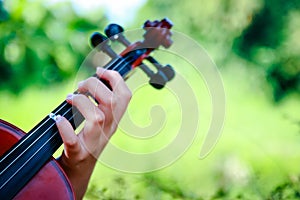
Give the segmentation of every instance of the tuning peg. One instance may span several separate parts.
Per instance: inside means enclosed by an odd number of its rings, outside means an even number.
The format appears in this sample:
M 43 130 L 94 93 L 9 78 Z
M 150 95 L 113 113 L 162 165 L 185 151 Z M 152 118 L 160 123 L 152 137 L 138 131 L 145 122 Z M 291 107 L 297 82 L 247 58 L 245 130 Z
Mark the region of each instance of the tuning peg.
M 146 32 L 145 31 L 144 38 L 144 44 L 149 48 L 153 48 L 155 49 L 159 47 L 159 46 L 163 46 L 165 48 L 169 48 L 173 42 L 171 39 L 172 32 L 169 30 L 171 29 L 173 25 L 171 21 L 166 18 L 165 18 L 160 21 L 157 20 L 153 21 L 149 21 L 149 20 L 145 22 L 143 27 Z
M 161 68 L 161 70 L 166 76 L 168 80 L 169 81 L 173 79 L 175 75 L 175 72 L 172 66 L 168 64 L 169 65 L 164 66 L 166 67 Z
M 109 43 L 109 41 L 107 37 L 102 34 L 98 32 L 94 32 L 96 33 L 93 33 L 90 39 L 92 47 L 102 51 L 112 58 L 116 58 L 118 56 L 111 48 L 108 43 Z
M 171 29 L 173 27 L 173 23 L 170 19 L 166 18 L 165 18 L 161 20 L 161 27 L 168 28 L 166 29 Z
M 167 82 L 172 79 L 175 75 L 175 74 L 171 66 L 170 65 L 166 65 L 168 66 L 161 68 L 164 70 L 159 70 L 155 73 L 146 65 L 142 63 L 140 63 L 142 64 L 138 67 L 145 72 L 148 77 L 150 77 L 149 83 L 154 87 L 154 88 L 159 89 L 163 88 L 166 83 Z
M 146 65 L 144 63 L 140 63 L 142 64 L 138 67 L 149 77 L 150 77 L 150 81 L 149 81 L 152 86 L 158 89 L 162 88 L 165 84 L 167 82 L 174 78 L 175 74 L 174 70 L 173 70 L 172 66 L 168 65 L 165 65 L 167 66 L 161 68 L 155 73 Z
M 94 32 L 91 36 L 90 38 L 91 44 L 93 47 L 93 48 L 97 48 L 97 46 L 104 42 L 108 43 L 107 42 L 107 37 L 102 34 L 98 32 Z
M 165 18 L 160 21 L 157 20 L 153 21 L 147 20 L 144 24 L 143 28 L 146 28 L 144 29 L 151 27 L 159 27 L 164 28 L 171 29 L 173 25 L 172 21 L 167 18 Z
M 119 25 L 117 24 L 109 24 L 105 29 L 105 33 L 108 38 L 113 41 L 118 41 L 124 45 L 126 47 L 130 46 L 131 44 L 125 37 L 123 34 L 124 29 Z M 173 69 L 170 65 L 168 65 L 164 67 L 160 64 L 151 56 L 147 57 L 147 58 L 150 62 L 154 64 L 154 65 L 157 69 L 162 71 L 168 78 L 168 80 L 171 80 L 175 75 L 175 73 Z M 160 25 L 163 27 L 170 29 L 173 25 L 171 21 L 166 18 L 158 22 L 157 20 L 152 22 L 148 20 L 148 21 L 145 22 L 144 26 L 146 27 L 150 27 Z M 142 64 L 141 67 L 144 72 L 150 77 L 153 73 L 149 72 L 152 71 L 146 66 L 142 66 L 145 64 Z
M 162 71 L 158 71 L 157 73 L 152 75 L 149 81 L 149 84 L 153 86 L 154 88 L 158 89 L 162 89 L 165 85 L 168 80 L 168 78 L 166 76 Z
M 167 82 L 174 78 L 175 74 L 175 73 L 173 69 L 170 65 L 162 66 L 157 60 L 150 56 L 146 57 L 146 58 L 149 62 L 153 64 L 157 70 L 156 74 L 146 65 L 143 63 L 140 64 L 139 68 L 150 78 L 149 82 L 154 88 L 159 89 L 163 88 Z M 124 30 L 120 25 L 116 24 L 109 24 L 105 29 L 104 31 L 106 36 L 112 41 L 117 41 L 124 45 L 125 47 L 129 47 L 131 44 L 126 38 L 123 34 Z M 157 27 L 169 29 L 172 27 L 172 23 L 168 20 L 164 19 L 160 21 L 148 21 L 144 24 L 144 28 L 151 27 Z M 162 45 L 167 47 L 169 45 Z
M 124 30 L 120 25 L 116 24 L 109 24 L 105 29 L 105 33 L 108 38 L 113 41 L 117 41 L 121 43 L 126 47 L 130 46 L 131 43 L 127 40 L 123 34 Z
M 167 76 L 167 81 L 169 81 L 174 78 L 175 74 L 175 72 L 171 65 L 162 66 L 156 59 L 151 56 L 147 57 L 146 59 L 155 66 L 158 71 L 160 71 L 165 74 L 166 78 Z
M 106 30 L 104 30 L 107 37 L 111 38 L 111 40 L 118 39 L 113 37 L 114 36 L 118 36 L 118 34 L 122 33 L 124 31 L 123 27 L 117 24 L 110 24 L 104 29 Z

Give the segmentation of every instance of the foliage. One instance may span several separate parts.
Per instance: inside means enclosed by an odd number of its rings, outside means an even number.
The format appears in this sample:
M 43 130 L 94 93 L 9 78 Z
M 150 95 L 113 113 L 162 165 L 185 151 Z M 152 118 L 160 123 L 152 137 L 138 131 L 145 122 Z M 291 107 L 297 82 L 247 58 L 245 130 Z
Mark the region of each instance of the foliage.
M 221 187 L 216 189 L 214 193 L 208 198 L 204 196 L 202 197 L 197 195 L 195 190 L 188 193 L 181 188 L 177 186 L 178 182 L 174 181 L 151 174 L 146 174 L 140 177 L 148 191 L 150 194 L 149 196 L 146 191 L 137 191 L 136 195 L 134 191 L 131 195 L 126 194 L 126 193 L 130 187 L 131 182 L 125 179 L 124 176 L 116 176 L 113 180 L 114 187 L 110 188 L 105 186 L 102 188 L 93 184 L 89 188 L 88 192 L 85 197 L 87 199 L 115 200 L 137 199 L 167 199 L 190 200 L 201 200 L 208 199 L 212 200 L 231 199 L 243 199 L 247 200 L 258 199 L 275 200 L 298 199 L 300 198 L 299 177 L 296 177 L 292 179 L 288 179 L 284 182 L 280 183 L 267 193 L 265 194 L 253 194 L 249 188 L 258 187 L 256 188 L 262 187 L 257 183 L 251 183 L 252 185 L 248 185 L 248 189 L 246 188 L 234 192 Z
M 275 0 L 271 1 L 265 0 L 231 0 L 227 1 L 217 0 L 212 1 L 202 0 L 189 0 L 183 2 L 179 0 L 150 0 L 141 12 L 141 17 L 150 18 L 154 16 L 167 16 L 174 20 L 175 28 L 180 31 L 189 35 L 196 39 L 200 44 L 204 46 L 216 61 L 219 67 L 226 67 L 226 63 L 233 57 L 232 52 L 234 52 L 249 62 L 245 65 L 245 69 L 250 66 L 257 68 L 258 73 L 263 73 L 267 84 L 273 89 L 273 96 L 275 101 L 279 101 L 283 97 L 291 92 L 295 93 L 299 93 L 300 89 L 300 65 L 299 61 L 300 53 L 299 44 L 300 31 L 300 2 L 297 0 Z
M 298 39 L 294 38 L 296 35 L 300 36 L 299 30 L 300 24 L 300 20 L 296 20 L 295 15 L 300 15 L 300 2 L 296 0 L 290 0 L 286 1 L 278 0 L 269 1 L 265 0 L 262 8 L 254 15 L 251 23 L 236 40 L 236 50 L 240 55 L 266 69 L 266 75 L 274 90 L 274 97 L 277 102 L 289 92 L 292 91 L 300 92 L 300 69 L 299 50 L 295 49 L 294 45 L 299 46 Z M 270 59 L 266 62 L 264 61 Z
M 4 2 L 0 1 L 0 22 L 3 21 L 7 20 L 8 14 L 4 8 L 3 7 L 3 3 Z
M 299 92 L 300 85 L 299 40 L 300 14 L 299 10 L 300 4 L 298 0 L 290 0 L 286 1 L 278 0 L 271 1 L 263 0 L 232 0 L 228 1 L 216 0 L 212 1 L 202 0 L 189 0 L 184 2 L 177 0 L 149 0 L 140 12 L 139 21 L 148 19 L 169 16 L 174 22 L 175 28 L 195 38 L 210 52 L 220 67 L 223 67 L 233 51 L 254 65 L 264 74 L 266 81 L 273 89 L 274 100 L 277 101 L 290 92 Z M 103 26 L 107 22 L 103 14 L 93 19 L 79 16 L 68 2 L 48 6 L 42 1 L 21 1 L 6 3 L 9 16 L 4 9 L 1 0 L 0 5 L 0 39 L 0 72 L 0 88 L 5 88 L 16 93 L 30 85 L 47 85 L 59 82 L 71 76 L 76 72 L 88 50 L 88 36 L 91 31 Z
M 12 1 L 6 2 L 9 15 L 4 21 L 0 22 L 0 68 L 1 72 L 0 77 L 0 87 L 16 93 L 31 85 L 51 85 L 66 79 L 74 75 L 85 57 L 89 50 L 88 37 L 92 30 L 100 29 L 98 28 L 107 21 L 101 13 L 93 19 L 85 18 L 78 15 L 67 2 L 53 5 L 44 5 L 43 1 Z M 5 11 L 1 5 L 1 16 L 5 16 Z M 2 21 L 6 17 L 1 17 Z
M 212 154 L 203 160 L 196 159 L 202 142 L 196 139 L 191 148 L 173 165 L 152 173 L 135 175 L 118 172 L 98 164 L 85 199 L 158 199 L 299 199 L 299 151 L 299 96 L 291 95 L 280 104 L 274 105 L 263 97 L 271 86 L 274 90 L 274 98 L 276 102 L 291 93 L 299 93 L 300 39 L 300 23 L 299 0 L 276 0 L 272 1 L 262 0 L 148 0 L 137 16 L 136 21 L 140 25 L 144 20 L 168 17 L 175 23 L 175 29 L 192 37 L 207 49 L 221 70 L 227 97 L 227 116 L 223 135 Z M 43 0 L 24 1 L 8 0 L 3 6 L 0 0 L 0 84 L 1 94 L 0 104 L 2 118 L 28 130 L 61 100 L 56 97 L 65 94 L 60 84 L 54 85 L 74 75 L 89 50 L 88 37 L 92 31 L 102 29 L 107 20 L 102 13 L 82 16 L 75 12 L 69 3 L 46 4 Z M 31 85 L 53 85 L 48 91 L 40 91 Z M 10 94 L 23 91 L 21 100 Z M 238 162 L 233 161 L 230 157 L 238 157 Z M 143 103 L 135 110 L 142 110 Z M 39 112 L 32 112 L 33 106 Z

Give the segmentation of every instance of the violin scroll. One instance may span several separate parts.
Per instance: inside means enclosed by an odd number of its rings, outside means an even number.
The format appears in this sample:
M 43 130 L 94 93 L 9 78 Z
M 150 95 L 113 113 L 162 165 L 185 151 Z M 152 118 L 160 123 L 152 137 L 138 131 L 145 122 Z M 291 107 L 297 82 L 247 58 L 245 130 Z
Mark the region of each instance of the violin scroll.
M 119 55 L 124 58 L 131 53 L 137 52 L 142 49 L 144 52 L 143 54 L 138 56 L 139 57 L 135 62 L 131 63 L 132 68 L 139 67 L 150 78 L 149 82 L 154 88 L 159 89 L 163 88 L 165 84 L 174 78 L 175 72 L 171 65 L 168 64 L 164 66 L 151 56 L 149 54 L 160 46 L 167 48 L 171 46 L 172 42 L 171 37 L 172 34 L 170 30 L 173 25 L 171 21 L 167 19 L 162 19 L 164 20 L 147 21 L 144 23 L 143 28 L 146 32 L 143 36 L 145 40 L 132 43 L 126 39 L 123 33 L 124 31 L 123 27 L 117 24 L 110 24 L 106 27 L 104 31 L 106 36 L 99 33 L 94 33 L 91 37 L 91 43 L 93 47 L 97 49 L 102 51 L 107 54 L 112 58 L 116 58 L 119 57 L 111 48 L 109 45 L 109 40 L 113 42 L 119 42 L 127 48 Z M 142 62 L 144 59 L 148 60 L 155 68 L 157 72 L 154 72 L 146 65 Z
M 171 39 L 172 34 L 170 30 L 172 28 L 173 24 L 169 19 L 165 18 L 160 21 L 156 20 L 152 22 L 150 21 L 149 20 L 144 23 L 144 27 L 143 27 L 146 32 L 144 35 L 145 40 L 144 41 L 145 44 L 147 45 L 151 45 L 153 49 L 154 48 L 158 48 L 161 44 L 164 48 L 168 48 L 172 45 L 173 41 Z

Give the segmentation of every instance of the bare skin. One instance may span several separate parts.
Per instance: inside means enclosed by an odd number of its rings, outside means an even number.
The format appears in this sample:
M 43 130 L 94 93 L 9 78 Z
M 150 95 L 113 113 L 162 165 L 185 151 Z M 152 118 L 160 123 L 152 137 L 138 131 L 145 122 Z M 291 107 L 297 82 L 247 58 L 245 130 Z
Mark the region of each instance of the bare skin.
M 67 175 L 73 187 L 76 199 L 82 199 L 86 191 L 89 181 L 97 160 L 109 140 L 116 130 L 119 122 L 124 113 L 131 98 L 131 92 L 126 85 L 123 79 L 118 72 L 97 68 L 97 72 L 98 77 L 107 80 L 110 84 L 112 90 L 108 89 L 100 80 L 94 77 L 86 79 L 78 84 L 78 91 L 82 94 L 68 95 L 67 102 L 71 104 L 77 108 L 85 118 L 85 124 L 81 131 L 76 135 L 71 125 L 64 117 L 58 116 L 56 122 L 58 128 L 64 144 L 64 150 L 61 156 L 58 160 L 59 163 Z M 88 96 L 82 95 L 87 92 L 94 98 L 100 103 L 97 105 L 90 100 Z

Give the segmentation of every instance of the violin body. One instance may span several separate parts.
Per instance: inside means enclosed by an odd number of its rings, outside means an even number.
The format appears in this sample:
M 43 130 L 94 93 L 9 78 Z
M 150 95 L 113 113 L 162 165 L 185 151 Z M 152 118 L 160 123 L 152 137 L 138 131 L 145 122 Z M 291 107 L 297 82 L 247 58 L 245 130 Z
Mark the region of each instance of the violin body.
M 14 198 L 19 200 L 44 199 L 55 199 L 59 200 L 74 199 L 74 195 L 70 184 L 65 174 L 59 165 L 53 157 L 45 165 L 28 183 Z M 0 156 L 14 145 L 21 137 L 25 135 L 23 131 L 16 127 L 0 119 Z

